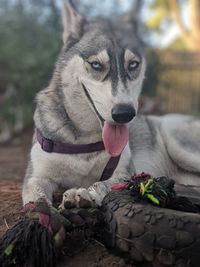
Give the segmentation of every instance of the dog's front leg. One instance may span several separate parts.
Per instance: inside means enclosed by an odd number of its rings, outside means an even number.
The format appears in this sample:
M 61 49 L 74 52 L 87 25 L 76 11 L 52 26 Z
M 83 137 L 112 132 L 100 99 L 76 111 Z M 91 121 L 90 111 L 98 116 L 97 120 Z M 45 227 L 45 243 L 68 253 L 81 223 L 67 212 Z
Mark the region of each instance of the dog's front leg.
M 111 187 L 115 184 L 122 182 L 129 179 L 135 172 L 134 165 L 128 149 L 128 148 L 122 153 L 120 161 L 114 173 L 113 173 L 112 177 L 105 181 L 100 181 L 95 183 L 91 186 L 88 189 L 88 191 L 91 196 L 91 197 L 95 203 L 99 206 L 100 206 L 102 201 L 106 194 L 107 194 L 111 191 Z
M 132 161 L 131 155 L 128 145 L 121 156 L 119 163 L 115 171 L 112 176 L 112 177 L 105 181 L 101 181 L 97 182 L 92 185 L 87 189 L 83 188 L 75 189 L 75 188 L 67 190 L 63 195 L 63 199 L 60 208 L 82 207 L 99 206 L 100 206 L 103 199 L 107 193 L 109 193 L 113 184 L 118 183 L 130 178 L 134 173 L 134 165 Z
M 22 194 L 23 202 L 25 204 L 29 202 L 34 202 L 41 198 L 45 200 L 50 204 L 52 203 L 52 196 L 54 191 L 56 190 L 57 186 L 53 183 L 48 178 L 44 178 L 40 179 L 36 177 L 30 177 L 28 181 L 24 183 Z
M 50 204 L 52 203 L 52 197 L 53 193 L 57 188 L 57 184 L 53 182 L 50 178 L 45 177 L 41 177 L 34 175 L 34 171 L 32 170 L 30 170 L 30 162 L 29 164 L 24 182 L 23 187 L 22 196 L 23 200 L 23 204 L 25 204 L 29 202 L 35 202 L 39 199 L 41 198 L 44 199 Z

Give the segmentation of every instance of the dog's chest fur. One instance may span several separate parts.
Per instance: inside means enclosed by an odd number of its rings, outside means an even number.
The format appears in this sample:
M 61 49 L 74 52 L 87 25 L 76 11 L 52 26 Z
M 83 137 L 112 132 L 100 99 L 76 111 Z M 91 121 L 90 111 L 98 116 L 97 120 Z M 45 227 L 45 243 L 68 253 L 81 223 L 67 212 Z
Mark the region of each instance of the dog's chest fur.
M 33 147 L 31 152 L 31 156 L 33 168 L 33 177 L 43 177 L 43 179 L 49 179 L 54 181 L 62 186 L 67 187 L 88 187 L 93 183 L 99 180 L 106 165 L 110 158 L 105 151 L 89 153 L 90 154 L 78 154 L 72 155 L 52 153 L 47 153 L 43 151 L 38 143 L 35 143 Z

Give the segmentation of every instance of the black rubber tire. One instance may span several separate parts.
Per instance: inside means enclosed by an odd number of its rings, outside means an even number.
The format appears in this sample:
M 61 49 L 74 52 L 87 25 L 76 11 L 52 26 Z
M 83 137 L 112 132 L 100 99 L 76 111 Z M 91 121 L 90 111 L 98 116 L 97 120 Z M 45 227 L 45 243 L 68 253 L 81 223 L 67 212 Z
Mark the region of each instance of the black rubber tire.
M 164 266 L 187 267 L 200 267 L 200 214 L 194 213 L 189 213 L 168 209 L 161 208 L 148 204 L 135 203 L 134 200 L 129 191 L 125 190 L 117 190 L 110 193 L 104 198 L 102 206 L 106 222 L 106 231 L 104 235 L 104 243 L 110 248 L 135 262 L 142 263 L 148 262 L 147 266 L 159 267 Z M 196 187 L 188 187 L 179 185 L 175 188 L 182 194 L 191 198 L 193 202 L 200 204 L 200 188 Z

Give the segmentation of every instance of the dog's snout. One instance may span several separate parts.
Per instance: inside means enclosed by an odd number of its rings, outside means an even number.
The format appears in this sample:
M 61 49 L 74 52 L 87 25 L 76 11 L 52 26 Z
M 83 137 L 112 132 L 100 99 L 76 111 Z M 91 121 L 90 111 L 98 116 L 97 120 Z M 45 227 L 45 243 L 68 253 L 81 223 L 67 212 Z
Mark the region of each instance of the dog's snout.
M 119 105 L 115 105 L 112 110 L 112 117 L 115 122 L 120 123 L 127 123 L 132 120 L 135 116 L 136 114 L 135 110 L 132 105 L 122 104 L 117 104 Z

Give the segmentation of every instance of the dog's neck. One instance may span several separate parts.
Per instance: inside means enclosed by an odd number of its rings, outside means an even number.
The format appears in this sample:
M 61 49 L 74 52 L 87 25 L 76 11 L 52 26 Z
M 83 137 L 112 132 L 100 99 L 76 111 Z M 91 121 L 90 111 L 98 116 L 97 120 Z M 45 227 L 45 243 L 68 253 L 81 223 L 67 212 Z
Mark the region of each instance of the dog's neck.
M 34 118 L 36 127 L 40 129 L 45 137 L 56 141 L 65 142 L 75 144 L 87 144 L 100 141 L 101 139 L 102 132 L 100 124 L 96 115 L 92 109 L 89 105 L 80 84 L 74 81 L 74 84 L 70 84 L 71 88 L 66 86 L 63 88 L 58 88 L 56 80 L 52 80 L 50 86 L 39 93 L 37 97 L 37 106 Z

